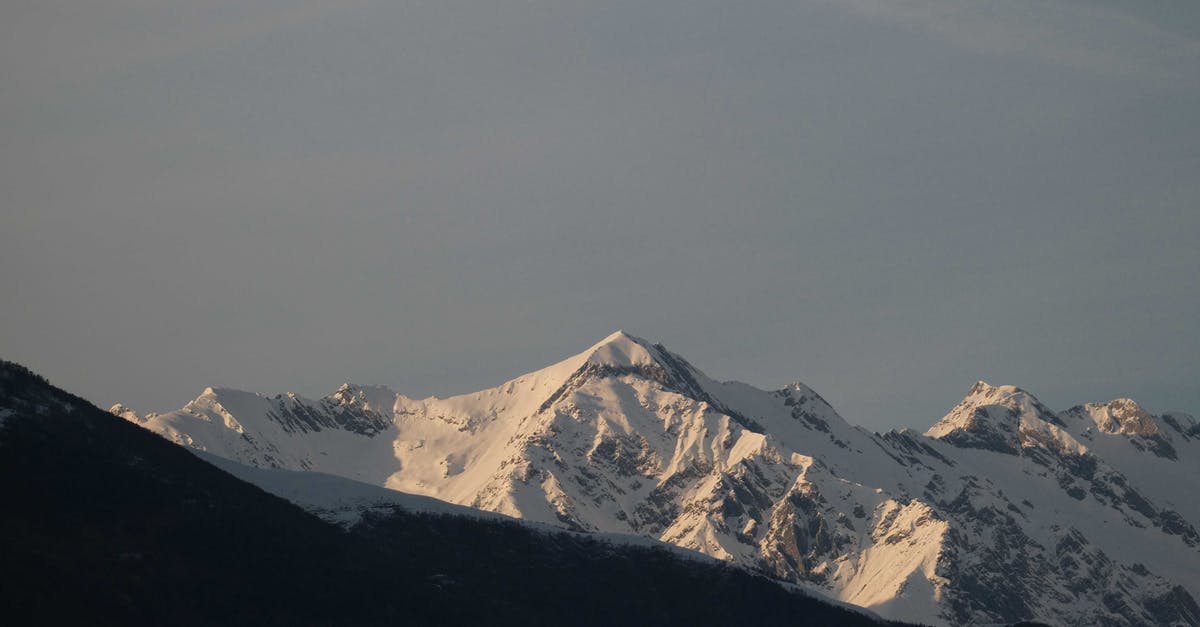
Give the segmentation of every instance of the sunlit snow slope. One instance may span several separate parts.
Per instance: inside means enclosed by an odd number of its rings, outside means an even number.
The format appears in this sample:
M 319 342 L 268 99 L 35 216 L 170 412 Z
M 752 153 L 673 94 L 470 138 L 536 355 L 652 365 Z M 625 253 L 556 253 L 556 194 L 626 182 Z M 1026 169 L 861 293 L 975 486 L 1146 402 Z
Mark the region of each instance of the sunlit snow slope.
M 884 617 L 944 624 L 979 624 L 1033 619 L 1066 624 L 1200 624 L 1200 536 L 1196 529 L 1200 515 L 1200 427 L 1186 414 L 1149 415 L 1129 399 L 1085 405 L 1056 414 L 1022 389 L 977 383 L 957 406 L 923 435 L 908 431 L 873 434 L 847 423 L 815 392 L 799 383 L 774 391 L 713 380 L 662 346 L 619 332 L 573 357 L 488 390 L 450 398 L 409 399 L 384 388 L 345 386 L 319 401 L 211 388 L 179 411 L 142 417 L 119 405 L 113 412 L 182 444 L 251 466 L 317 471 L 495 512 L 579 530 L 643 535 L 759 569 L 778 578 L 822 587 L 833 597 L 872 609 Z

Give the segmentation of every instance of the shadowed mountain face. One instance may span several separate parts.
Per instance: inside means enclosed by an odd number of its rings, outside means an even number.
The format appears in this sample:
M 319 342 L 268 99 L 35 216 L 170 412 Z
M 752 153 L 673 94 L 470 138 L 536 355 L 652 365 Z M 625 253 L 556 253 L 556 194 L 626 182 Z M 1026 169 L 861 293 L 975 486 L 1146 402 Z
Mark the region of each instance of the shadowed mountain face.
M 0 522 L 0 602 L 7 624 L 331 625 L 436 624 L 734 624 L 752 617 L 779 625 L 880 624 L 871 618 L 790 591 L 761 577 L 661 550 L 616 545 L 581 535 L 532 530 L 518 523 L 395 511 L 370 514 L 345 531 L 210 465 L 187 451 L 54 387 L 22 367 L 0 361 L 0 491 L 6 503 Z
M 179 411 L 142 417 L 123 407 L 113 411 L 180 444 L 260 468 L 312 470 L 574 530 L 650 537 L 810 587 L 891 618 L 953 625 L 1044 620 L 1052 623 L 1134 625 L 1199 624 L 1200 503 L 1190 496 L 1200 491 L 1200 432 L 1194 419 L 1183 414 L 1151 415 L 1126 398 L 1056 413 L 1023 389 L 980 382 L 924 435 L 909 431 L 872 434 L 848 423 L 816 392 L 800 383 L 773 392 L 713 379 L 661 345 L 618 332 L 581 353 L 492 389 L 450 398 L 410 399 L 379 388 L 344 388 L 321 400 L 211 389 Z M 308 415 L 308 429 L 295 428 L 297 415 Z

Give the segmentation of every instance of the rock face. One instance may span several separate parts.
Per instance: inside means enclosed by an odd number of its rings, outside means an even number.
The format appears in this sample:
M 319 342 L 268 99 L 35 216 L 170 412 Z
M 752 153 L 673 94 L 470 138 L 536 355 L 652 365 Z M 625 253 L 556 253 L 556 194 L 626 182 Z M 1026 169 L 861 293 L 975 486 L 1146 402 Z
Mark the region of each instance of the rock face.
M 1200 624 L 1195 598 L 1200 594 L 1200 499 L 1200 427 L 1186 414 L 1150 415 L 1130 400 L 1085 405 L 1056 414 L 1023 389 L 980 383 L 924 436 L 907 430 L 876 435 L 849 424 L 815 392 L 799 383 L 772 392 L 712 379 L 662 346 L 618 332 L 574 357 L 488 390 L 452 398 L 413 400 L 380 388 L 345 387 L 317 402 L 290 395 L 269 398 L 237 391 L 210 389 L 179 411 L 142 418 L 122 406 L 113 412 L 185 445 L 251 465 L 326 472 L 455 503 L 579 530 L 640 534 L 755 568 L 778 578 L 818 586 L 833 596 L 892 618 L 943 624 L 982 624 L 1036 619 L 1053 623 L 1129 625 Z

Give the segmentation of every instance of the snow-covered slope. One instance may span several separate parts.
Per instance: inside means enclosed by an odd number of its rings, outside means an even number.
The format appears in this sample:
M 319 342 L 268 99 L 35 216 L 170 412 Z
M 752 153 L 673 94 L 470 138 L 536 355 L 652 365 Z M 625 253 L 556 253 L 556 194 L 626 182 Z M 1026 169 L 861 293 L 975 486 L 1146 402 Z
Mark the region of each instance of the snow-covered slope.
M 1200 624 L 1200 541 L 1195 494 L 1200 485 L 1200 427 L 1184 414 L 1149 416 L 1129 400 L 1082 406 L 1057 415 L 1021 389 L 980 383 L 924 436 L 910 431 L 873 434 L 848 424 L 816 392 L 799 383 L 774 391 L 713 380 L 664 347 L 618 332 L 576 356 L 485 391 L 444 399 L 412 400 L 383 389 L 346 387 L 320 400 L 210 389 L 178 412 L 142 417 L 120 406 L 113 412 L 188 446 L 248 465 L 327 473 L 494 512 L 583 531 L 643 535 L 761 570 L 781 579 L 817 586 L 832 596 L 891 618 L 946 624 L 983 624 L 1036 618 L 1055 623 Z
M 193 451 L 203 460 L 240 479 L 296 504 L 326 521 L 343 526 L 350 526 L 362 519 L 363 515 L 374 510 L 385 512 L 397 507 L 412 512 L 466 516 L 491 520 L 512 520 L 512 518 L 466 506 L 456 505 L 430 497 L 404 493 L 336 475 L 310 471 L 250 466 L 202 451 Z
M 156 432 L 177 443 L 252 466 L 322 471 L 380 485 L 394 469 L 394 457 L 390 443 L 395 436 L 393 407 L 403 398 L 383 386 L 362 387 L 346 384 L 333 393 L 316 401 L 292 394 L 269 397 L 227 388 L 206 388 L 201 395 L 178 411 L 142 416 L 118 403 L 110 412 Z

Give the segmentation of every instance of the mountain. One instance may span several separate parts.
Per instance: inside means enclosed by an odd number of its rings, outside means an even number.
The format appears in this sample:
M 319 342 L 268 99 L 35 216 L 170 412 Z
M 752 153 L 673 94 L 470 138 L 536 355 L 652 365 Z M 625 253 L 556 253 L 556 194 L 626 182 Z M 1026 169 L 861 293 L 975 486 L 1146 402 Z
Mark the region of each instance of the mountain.
M 0 525 L 0 615 L 12 625 L 489 625 L 612 624 L 727 625 L 753 618 L 775 624 L 868 626 L 882 623 L 865 613 L 830 604 L 696 554 L 626 544 L 595 536 L 541 528 L 432 501 L 308 472 L 246 470 L 277 490 L 300 489 L 312 503 L 351 498 L 376 503 L 344 529 L 238 479 L 188 451 L 94 407 L 15 364 L 0 361 L 0 490 L 5 506 Z M 343 421 L 337 429 L 358 429 L 352 421 Z
M 736 382 L 717 382 L 663 346 L 618 332 L 573 357 L 482 392 L 447 398 L 412 399 L 378 388 L 345 387 L 320 400 L 210 389 L 179 411 L 142 417 L 121 407 L 115 412 L 178 443 L 253 466 L 321 472 L 577 531 L 642 535 L 755 569 L 778 579 L 817 587 L 833 597 L 895 619 L 958 625 L 1039 620 L 1057 624 L 1140 625 L 1199 624 L 1200 518 L 1200 426 L 1183 413 L 1152 416 L 1127 399 L 1054 412 L 1022 389 L 978 382 L 960 403 L 922 435 L 908 430 L 876 435 L 846 422 L 818 393 L 799 383 L 772 392 Z

